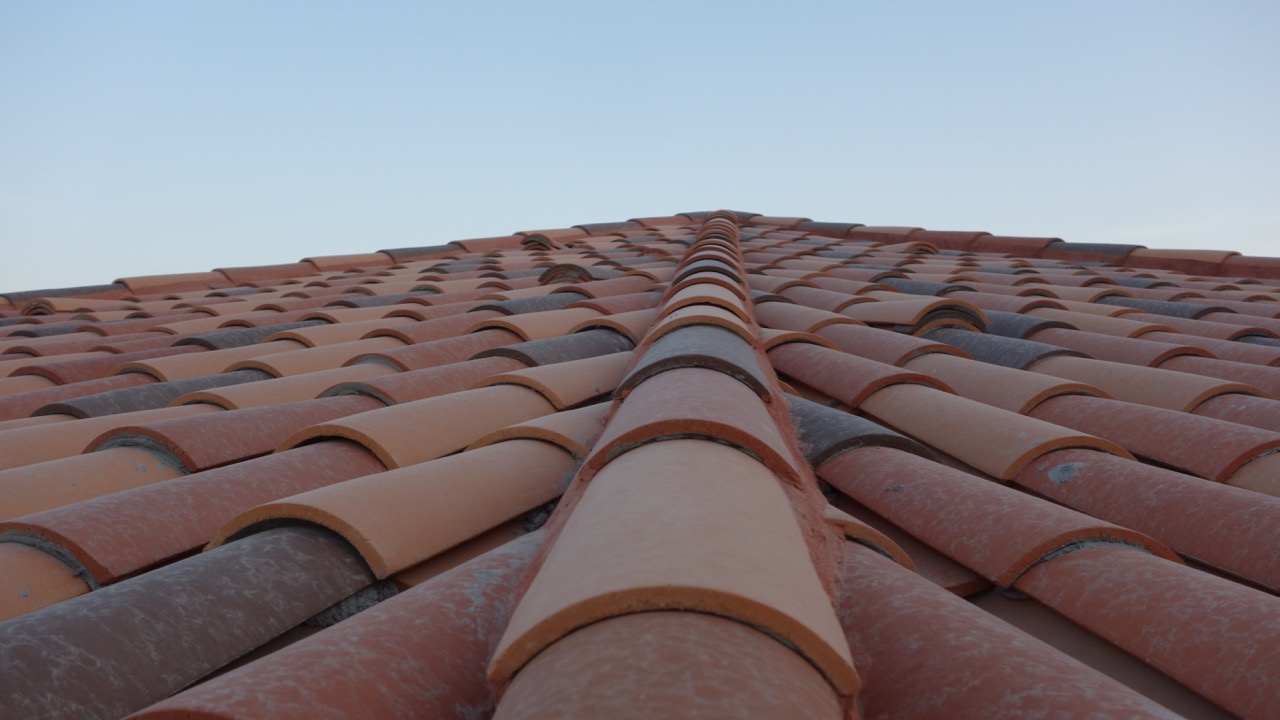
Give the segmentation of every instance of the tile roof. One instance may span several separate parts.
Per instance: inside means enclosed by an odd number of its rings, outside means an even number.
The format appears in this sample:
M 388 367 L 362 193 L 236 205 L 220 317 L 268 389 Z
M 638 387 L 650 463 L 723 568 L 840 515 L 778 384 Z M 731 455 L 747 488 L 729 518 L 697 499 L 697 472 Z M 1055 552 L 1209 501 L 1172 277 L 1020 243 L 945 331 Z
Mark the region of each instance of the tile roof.
M 625 717 L 1275 717 L 1280 691 L 1280 261 L 1217 251 L 1176 251 L 714 211 L 645 218 L 201 273 L 123 278 L 108 285 L 0 294 L 0 716 L 8 718 Z

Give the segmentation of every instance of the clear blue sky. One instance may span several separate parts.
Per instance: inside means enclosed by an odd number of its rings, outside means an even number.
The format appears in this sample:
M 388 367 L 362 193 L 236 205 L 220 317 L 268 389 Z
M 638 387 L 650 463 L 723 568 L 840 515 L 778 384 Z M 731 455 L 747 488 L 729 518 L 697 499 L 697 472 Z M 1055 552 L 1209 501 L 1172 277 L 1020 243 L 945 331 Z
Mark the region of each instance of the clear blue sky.
M 1250 254 L 1280 255 L 1280 2 L 1252 2 L 665 2 L 63 2 L 4 0 L 0 10 L 0 291 L 109 282 L 121 276 L 293 261 L 306 255 L 369 251 L 540 228 L 721 207 L 818 219 L 1055 236 L 1070 240 L 1234 249 Z

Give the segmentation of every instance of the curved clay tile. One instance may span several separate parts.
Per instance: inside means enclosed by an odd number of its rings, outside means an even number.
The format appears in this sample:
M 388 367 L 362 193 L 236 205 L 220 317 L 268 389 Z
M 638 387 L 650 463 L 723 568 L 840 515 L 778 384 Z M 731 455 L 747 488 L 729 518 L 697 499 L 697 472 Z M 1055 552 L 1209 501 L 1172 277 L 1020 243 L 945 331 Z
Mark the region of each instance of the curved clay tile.
M 0 678 L 0 715 L 12 717 L 88 715 L 118 717 L 161 700 L 367 585 L 371 580 L 360 559 L 342 541 L 324 530 L 309 528 L 280 528 L 256 535 L 210 553 L 204 553 L 136 578 L 0 624 L 0 661 L 8 670 Z
M 1195 414 L 1273 431 L 1280 432 L 1280 401 L 1252 395 L 1234 393 L 1216 396 L 1198 405 L 1191 411 Z
M 1115 443 L 924 386 L 901 383 L 881 389 L 862 402 L 858 409 L 865 414 L 997 479 L 1010 480 L 1027 464 L 1046 453 L 1066 447 L 1089 447 L 1131 458 L 1128 452 Z
M 475 354 L 474 359 L 493 357 L 507 357 L 515 359 L 530 367 L 553 364 L 628 351 L 633 348 L 633 343 L 625 335 L 609 330 L 589 330 L 557 337 L 509 344 L 480 352 Z
M 809 551 L 782 486 L 774 474 L 747 455 L 710 441 L 674 440 L 643 446 L 611 461 L 588 485 L 518 605 L 490 667 L 490 678 L 500 690 L 536 655 L 576 629 L 597 620 L 647 610 L 690 610 L 727 616 L 761 628 L 782 639 L 817 667 L 838 693 L 848 696 L 856 690 L 857 678 L 826 593 L 809 558 Z M 636 394 L 623 407 L 636 401 Z
M 1167 323 L 1160 322 L 1158 316 L 1141 315 L 1152 318 L 1152 322 L 1146 322 L 1102 315 L 1050 308 L 1035 308 L 1027 311 L 1027 314 L 1046 319 L 1060 321 L 1080 330 L 1121 337 L 1137 337 L 1154 332 L 1173 332 L 1173 327 Z
M 1160 368 L 1238 382 L 1261 389 L 1272 398 L 1280 398 L 1280 368 L 1235 362 L 1202 356 L 1180 355 L 1158 364 Z
M 946 299 L 937 299 L 912 296 L 904 296 L 900 293 L 890 293 L 872 292 L 867 295 L 880 301 L 873 303 L 861 303 L 847 307 L 840 313 L 869 325 L 884 325 L 918 328 L 938 317 L 953 317 L 961 318 L 980 329 L 986 326 L 986 317 L 981 309 L 965 301 L 952 298 Z
M 0 422 L 28 417 L 37 410 L 46 406 L 79 398 L 156 382 L 155 378 L 141 373 L 129 373 L 121 375 L 115 375 L 93 380 L 86 380 L 64 385 L 58 385 L 5 396 L 0 404 Z
M 710 305 L 692 305 L 673 311 L 656 320 L 645 338 L 649 341 L 654 341 L 661 336 L 678 328 L 694 325 L 712 325 L 730 330 L 738 334 L 750 343 L 755 343 L 757 339 L 756 332 L 751 323 L 744 320 L 736 314 L 722 308 Z
M 578 301 L 567 307 L 586 307 L 597 311 L 603 314 L 612 315 L 652 309 L 657 307 L 661 298 L 660 292 L 640 292 Z
M 775 329 L 814 333 L 833 325 L 862 325 L 859 321 L 838 313 L 785 302 L 758 303 L 755 307 L 755 317 L 762 327 Z
M 299 375 L 338 368 L 355 358 L 405 347 L 405 343 L 395 337 L 382 336 L 273 354 L 264 359 L 253 359 L 241 361 L 226 369 L 231 372 L 247 369 L 264 371 L 277 378 Z
M 221 525 L 256 505 L 356 477 L 382 471 L 386 468 L 361 446 L 345 442 L 323 442 L 163 482 L 156 483 L 16 518 L 0 526 L 0 531 L 37 539 L 44 548 L 56 548 L 85 572 L 96 584 L 110 584 L 203 547 Z
M 792 302 L 808 307 L 838 313 L 850 305 L 863 302 L 871 302 L 871 299 L 858 295 L 814 287 L 794 286 L 781 290 L 778 294 Z
M 175 341 L 174 345 L 193 345 L 210 350 L 226 350 L 258 345 L 274 334 L 297 330 L 324 324 L 317 320 L 310 321 L 246 328 L 228 329 L 186 337 Z
M 915 572 L 916 568 L 913 559 L 891 539 L 875 528 L 845 512 L 834 505 L 827 505 L 822 509 L 824 521 L 833 527 L 846 539 L 867 547 L 907 569 Z
M 747 308 L 746 293 L 740 286 L 732 286 L 733 290 L 721 283 L 704 281 L 691 283 L 673 289 L 663 304 L 660 314 L 664 316 L 681 308 L 705 305 L 723 308 L 733 313 L 743 320 L 748 320 L 750 312 Z
M 176 346 L 122 354 L 107 353 L 75 360 L 67 359 L 46 364 L 32 366 L 28 372 L 20 369 L 4 381 L 30 376 L 38 376 L 60 385 L 80 382 L 108 377 L 123 364 L 134 361 L 202 351 L 199 347 Z
M 329 389 L 346 382 L 352 382 L 396 373 L 395 369 L 379 363 L 365 363 L 356 365 L 320 371 L 289 377 L 264 380 L 251 385 L 244 383 L 188 393 L 180 396 L 172 401 L 172 405 L 206 403 L 230 410 L 239 410 L 314 399 Z
M 979 356 L 972 360 L 944 354 L 927 354 L 905 362 L 902 368 L 934 377 L 961 396 L 1019 414 L 1028 414 L 1048 399 L 1063 395 L 1081 395 L 1106 396 L 1102 391 L 1086 384 L 1052 379 L 1043 375 L 979 361 Z
M 964 351 L 947 344 L 884 329 L 857 325 L 830 325 L 817 330 L 816 334 L 833 342 L 841 351 L 890 365 L 898 365 L 913 357 L 928 353 L 948 353 L 963 357 L 968 357 Z
M 1232 486 L 1271 496 L 1280 496 L 1280 461 L 1280 455 L 1268 454 L 1253 459 L 1229 476 L 1224 482 Z
M 632 361 L 633 353 L 629 351 L 610 354 L 517 370 L 490 376 L 476 383 L 473 387 L 488 387 L 510 385 L 526 387 L 539 393 L 558 410 L 563 410 L 612 393 L 622 379 Z
M 1214 481 L 1223 482 L 1242 466 L 1260 455 L 1280 448 L 1280 434 L 1192 414 L 1113 400 L 1080 396 L 1054 398 L 1041 404 L 1030 414 L 1036 418 L 1096 435 L 1117 442 L 1136 455 Z M 1213 437 L 1213 443 L 1200 442 L 1207 437 Z
M 569 332 L 578 323 L 598 317 L 599 313 L 588 308 L 580 307 L 571 309 L 562 309 L 496 318 L 477 322 L 467 332 L 474 333 L 489 329 L 503 329 L 514 333 L 526 341 L 552 338 L 561 336 Z
M 290 340 L 278 340 L 270 342 L 222 350 L 216 350 L 130 362 L 121 366 L 117 372 L 141 372 L 149 374 L 164 382 L 194 379 L 226 372 L 234 365 L 244 360 L 262 357 L 267 355 L 305 349 L 306 345 Z
M 381 363 L 406 372 L 460 362 L 476 357 L 484 357 L 482 353 L 504 346 L 521 342 L 520 336 L 508 330 L 491 329 L 465 335 L 418 343 L 401 348 L 356 357 L 350 364 L 373 362 Z
M 1027 370 L 1085 383 L 1097 387 L 1119 400 L 1189 413 L 1201 403 L 1215 396 L 1231 393 L 1263 395 L 1261 390 L 1247 385 L 1174 371 L 1077 357 L 1054 356 L 1038 361 Z
M 1150 338 L 1156 333 L 1152 333 L 1142 338 L 1125 338 L 1076 330 L 1050 327 L 1035 331 L 1029 339 L 1069 349 L 1099 360 L 1152 367 L 1160 366 L 1171 358 L 1184 357 L 1211 357 L 1208 351 L 1188 345 L 1157 341 Z
M 1228 323 L 1219 321 L 1223 316 L 1235 318 L 1235 313 L 1213 314 L 1213 319 L 1202 319 L 1198 320 L 1156 315 L 1137 316 L 1144 319 L 1148 317 L 1165 325 L 1177 332 L 1200 337 L 1228 341 L 1237 340 L 1243 337 L 1254 335 L 1274 337 L 1272 331 L 1253 321 L 1262 319 L 1247 316 L 1243 318 L 1245 324 Z
M 1037 295 L 1002 295 L 979 291 L 977 292 L 965 292 L 960 298 L 978 307 L 990 315 L 997 312 L 1008 313 L 1024 313 L 1031 309 L 1042 308 L 1049 308 L 1066 309 L 1061 301 Z
M 843 591 L 836 607 L 864 684 L 859 696 L 863 717 L 956 718 L 979 720 L 994 717 L 1032 717 L 1044 714 L 1075 720 L 1104 717 L 1157 718 L 1172 720 L 1176 715 L 1143 696 L 914 575 L 853 544 L 845 544 Z
M 536 440 L 557 445 L 574 457 L 578 461 L 584 460 L 603 432 L 606 417 L 611 409 L 610 402 L 601 402 L 570 410 L 565 410 L 512 425 L 494 431 L 477 440 L 467 448 L 471 450 L 510 440 Z
M 584 462 L 580 474 L 585 481 L 620 456 L 646 444 L 674 437 L 692 437 L 708 439 L 736 448 L 759 460 L 774 473 L 793 481 L 798 475 L 795 460 L 763 400 L 743 384 L 718 371 L 701 368 L 683 368 L 659 374 L 636 387 L 618 407 L 590 456 Z M 699 401 L 694 407 L 685 401 L 690 397 L 697 397 Z
M 33 424 L 8 430 L 0 434 L 0 471 L 80 454 L 94 438 L 113 428 L 131 424 L 219 411 L 216 407 L 209 405 L 188 405 L 170 407 L 45 424 Z M 53 417 L 68 417 L 62 414 Z
M 0 622 L 9 620 L 88 592 L 90 588 L 69 565 L 40 549 L 10 540 L 0 543 Z
M 924 384 L 945 392 L 954 392 L 945 384 L 930 376 L 812 344 L 793 343 L 776 347 L 768 352 L 768 357 L 774 368 L 780 373 L 817 390 L 851 407 L 857 407 L 862 401 L 883 388 L 902 383 Z
M 1248 338 L 1238 341 L 1232 341 L 1208 338 L 1180 333 L 1152 333 L 1147 339 L 1163 342 L 1182 344 L 1203 349 L 1220 359 L 1253 364 L 1280 366 L 1280 347 L 1252 344 Z
M 183 469 L 165 452 L 154 452 L 138 447 L 120 447 L 98 452 L 74 455 L 0 471 L 0 493 L 5 499 L 0 508 L 0 521 L 152 483 L 164 481 L 184 475 Z
M 513 358 L 497 356 L 482 359 L 459 362 L 421 370 L 399 373 L 392 373 L 369 379 L 344 382 L 331 386 L 324 394 L 328 396 L 353 394 L 373 397 L 388 405 L 399 404 L 466 390 L 479 381 L 496 374 L 518 370 L 527 366 Z M 350 367 L 381 367 L 372 362 Z
M 494 429 L 553 412 L 554 408 L 542 395 L 525 387 L 505 385 L 465 391 L 382 408 L 311 426 L 293 435 L 282 444 L 282 449 L 327 438 L 342 438 L 356 442 L 371 450 L 387 467 L 393 469 L 426 461 L 460 450 Z
M 806 459 L 810 465 L 816 467 L 837 454 L 860 447 L 873 446 L 891 447 L 925 456 L 929 456 L 929 451 L 917 442 L 859 416 L 797 397 L 789 395 L 790 416 Z
M 1129 529 L 1108 523 L 894 448 L 866 447 L 837 455 L 818 468 L 819 477 L 899 527 L 1001 587 L 1009 587 L 1031 567 L 1058 552 L 1084 544 L 1115 543 L 1136 546 L 1175 560 L 1175 554 L 1155 541 Z
M 1068 449 L 1052 453 L 1024 469 L 1014 481 L 1036 493 L 1096 517 L 1142 532 L 1164 543 L 1180 554 L 1275 591 L 1280 588 L 1280 554 L 1255 552 L 1256 547 L 1274 547 L 1280 540 L 1280 499 L 1261 497 L 1250 491 L 1209 482 L 1180 473 L 1087 450 Z
M 650 308 L 608 315 L 604 315 L 584 321 L 571 328 L 568 334 L 573 335 L 601 329 L 623 336 L 630 340 L 632 344 L 638 344 L 649 331 L 658 316 L 658 308 Z
M 270 453 L 290 436 L 309 425 L 383 407 L 379 401 L 365 396 L 347 396 L 280 403 L 256 408 L 198 415 L 112 429 L 89 444 L 87 451 L 129 446 L 159 447 L 176 459 L 188 474 Z
M 1022 370 L 1047 357 L 1063 355 L 1081 355 L 1075 351 L 1039 342 L 992 334 L 945 328 L 923 334 L 929 339 L 941 341 L 959 348 L 975 360 L 1007 368 Z
M 1229 711 L 1247 718 L 1263 718 L 1280 705 L 1280 686 L 1270 680 L 1280 672 L 1280 598 L 1128 548 L 1102 546 L 1060 556 L 1032 568 L 1017 583 L 1016 588 L 1165 673 Z
M 309 720 L 329 714 L 352 717 L 393 718 L 407 712 L 446 718 L 459 712 L 492 713 L 495 702 L 484 676 L 486 664 L 509 616 L 511 599 L 541 543 L 542 534 L 532 534 L 494 550 L 446 574 L 370 608 L 327 630 L 167 699 L 133 716 L 139 719 L 179 716 L 193 718 L 231 717 L 288 720 Z
M 673 330 L 646 347 L 640 359 L 618 386 L 617 393 L 623 398 L 636 386 L 649 378 L 662 372 L 683 367 L 705 367 L 727 374 L 742 382 L 763 398 L 769 396 L 768 381 L 753 347 L 736 334 L 719 327 L 704 325 L 694 325 Z
M 499 703 L 494 720 L 528 720 L 565 717 L 604 717 L 624 719 L 653 717 L 678 718 L 730 717 L 757 720 L 784 717 L 825 718 L 832 720 L 851 716 L 842 706 L 847 704 L 802 657 L 759 630 L 729 620 L 700 613 L 678 612 L 653 612 L 608 619 L 569 634 L 534 659 L 517 675 Z
M 557 498 L 564 490 L 577 464 L 571 455 L 553 444 L 529 440 L 514 440 L 423 463 L 349 480 L 258 506 L 232 519 L 212 537 L 211 549 L 257 526 L 271 526 L 287 520 L 299 520 L 323 526 L 343 537 L 358 551 L 378 580 L 414 566 L 447 549 Z
M 405 317 L 379 317 L 374 319 L 339 322 L 287 331 L 273 334 L 266 340 L 288 339 L 300 342 L 311 348 L 319 346 L 350 342 L 358 340 L 375 331 L 416 323 L 414 319 Z
M 192 392 L 269 379 L 269 375 L 258 370 L 239 370 L 239 371 L 201 376 L 180 380 L 148 383 L 70 399 L 44 406 L 34 414 L 64 414 L 82 418 L 91 418 L 163 408 L 182 396 Z
M 421 343 L 454 337 L 463 334 L 479 320 L 494 318 L 502 316 L 496 311 L 471 310 L 429 319 L 421 319 L 415 323 L 380 329 L 367 333 L 371 337 L 387 336 L 396 338 L 407 344 Z M 463 307 L 470 303 L 462 303 Z

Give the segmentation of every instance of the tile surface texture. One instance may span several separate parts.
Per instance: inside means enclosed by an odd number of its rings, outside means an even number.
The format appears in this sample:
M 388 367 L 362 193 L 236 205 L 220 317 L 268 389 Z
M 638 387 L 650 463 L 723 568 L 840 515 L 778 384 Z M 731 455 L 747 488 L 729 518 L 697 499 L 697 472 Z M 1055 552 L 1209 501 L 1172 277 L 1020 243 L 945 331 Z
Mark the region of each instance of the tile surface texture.
M 0 710 L 3 718 L 1158 718 L 1276 718 L 1280 696 L 1280 261 L 1215 250 L 1185 251 L 718 211 L 678 213 L 303 259 L 296 263 L 122 279 L 100 285 L 0 295 Z

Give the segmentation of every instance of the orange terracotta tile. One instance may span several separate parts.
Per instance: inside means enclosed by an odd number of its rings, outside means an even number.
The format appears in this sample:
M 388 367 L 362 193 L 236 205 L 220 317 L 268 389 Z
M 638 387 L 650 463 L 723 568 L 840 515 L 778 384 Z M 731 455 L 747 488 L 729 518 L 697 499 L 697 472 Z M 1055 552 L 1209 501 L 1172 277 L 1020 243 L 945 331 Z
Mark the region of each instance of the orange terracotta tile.
M 784 717 L 829 718 L 851 717 L 851 713 L 841 707 L 849 701 L 840 698 L 804 658 L 758 630 L 712 615 L 684 612 L 651 612 L 608 619 L 571 633 L 532 660 L 515 678 L 499 704 L 494 717 L 500 720 L 528 720 L 573 717 L 641 718 L 659 716 L 667 718 L 729 717 L 758 719 Z
M 0 543 L 0 623 L 88 592 L 90 588 L 76 576 L 72 568 L 48 554 L 36 548 L 10 541 Z
M 947 385 L 931 376 L 815 345 L 794 343 L 775 348 L 769 352 L 768 358 L 778 372 L 810 387 L 823 392 L 846 405 L 856 407 L 868 397 L 883 388 L 902 383 L 911 383 L 927 385 L 945 392 L 954 392 Z
M 209 547 L 216 547 L 229 538 L 257 524 L 295 518 L 326 527 L 347 539 L 360 553 L 376 577 L 382 579 L 413 566 L 446 549 L 558 497 L 568 483 L 576 466 L 572 456 L 553 444 L 527 440 L 513 440 L 452 456 L 338 483 L 256 507 L 227 523 L 214 537 Z
M 165 408 L 46 424 L 38 424 L 10 430 L 0 434 L 0 471 L 16 468 L 80 454 L 94 438 L 113 428 L 132 424 L 220 411 L 216 406 L 200 404 Z
M 1025 466 L 1048 452 L 1068 447 L 1088 447 L 1125 457 L 1132 457 L 1123 448 L 1112 442 L 997 408 L 921 385 L 901 384 L 884 388 L 867 398 L 858 408 L 861 412 L 997 479 L 1010 480 Z
M 574 630 L 595 621 L 645 610 L 691 610 L 731 617 L 780 637 L 818 668 L 838 693 L 849 696 L 859 683 L 826 593 L 808 559 L 808 550 L 780 484 L 769 470 L 744 454 L 715 443 L 693 440 L 673 440 L 644 446 L 613 460 L 591 482 L 516 608 L 490 667 L 490 679 L 500 691 L 536 654 Z M 700 547 L 702 552 L 690 554 L 689 547 Z M 658 521 L 663 532 L 651 532 Z
M 0 471 L 0 491 L 6 499 L 0 509 L 0 521 L 151 483 L 160 482 L 184 475 L 183 470 L 171 457 L 136 447 L 121 447 L 99 452 L 75 455 Z
M 1100 546 L 1061 556 L 1032 568 L 1018 583 L 1016 588 L 1147 662 L 1231 712 L 1244 717 L 1263 717 L 1280 703 L 1280 688 L 1266 679 L 1280 670 L 1280 642 L 1276 642 L 1276 597 L 1132 549 L 1116 546 Z
M 540 394 L 558 410 L 564 410 L 612 393 L 621 381 L 633 358 L 632 352 L 620 352 L 578 360 L 574 360 L 496 374 L 478 382 L 474 387 L 487 387 L 509 385 L 526 387 Z
M 869 326 L 832 325 L 819 329 L 816 334 L 834 343 L 841 351 L 890 365 L 900 365 L 911 358 L 928 353 L 945 353 L 967 357 L 965 352 L 951 345 Z
M 460 392 L 379 409 L 316 425 L 295 434 L 282 444 L 283 449 L 325 438 L 345 438 L 368 448 L 389 468 L 395 469 L 440 457 L 463 448 L 494 429 L 554 412 L 554 407 L 538 393 L 520 386 L 504 385 Z
M 1083 383 L 1053 380 L 1043 375 L 940 353 L 921 355 L 902 364 L 904 369 L 921 373 L 936 379 L 960 396 L 1015 413 L 1026 414 L 1048 399 L 1062 395 L 1074 395 L 1079 394 L 1106 397 L 1101 390 Z
M 565 410 L 511 425 L 492 432 L 472 443 L 468 449 L 476 449 L 504 441 L 520 439 L 535 440 L 557 445 L 579 461 L 586 457 L 603 432 L 606 418 L 611 408 L 607 401 L 570 410 Z
M 1092 385 L 1120 400 L 1185 412 L 1190 412 L 1201 403 L 1215 396 L 1231 393 L 1263 395 L 1261 390 L 1243 384 L 1172 371 L 1077 357 L 1053 356 L 1042 359 L 1027 369 L 1032 371 Z

